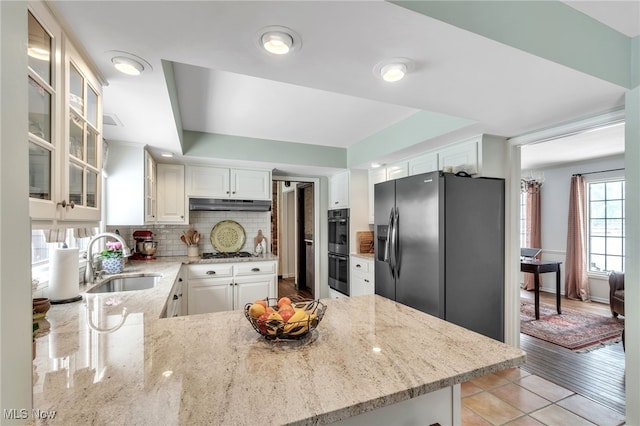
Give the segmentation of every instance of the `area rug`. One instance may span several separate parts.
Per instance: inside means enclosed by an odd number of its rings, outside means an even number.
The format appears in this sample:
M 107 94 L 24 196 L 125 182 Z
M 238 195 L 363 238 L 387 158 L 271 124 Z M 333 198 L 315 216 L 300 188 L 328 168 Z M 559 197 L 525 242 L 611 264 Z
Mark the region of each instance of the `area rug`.
M 612 317 L 608 317 L 586 313 L 562 307 L 562 314 L 558 315 L 555 306 L 540 303 L 540 319 L 535 321 L 535 309 L 533 301 L 521 299 L 520 317 L 521 323 L 521 332 L 539 339 L 576 351 L 588 351 L 619 341 L 624 327 L 624 320 Z

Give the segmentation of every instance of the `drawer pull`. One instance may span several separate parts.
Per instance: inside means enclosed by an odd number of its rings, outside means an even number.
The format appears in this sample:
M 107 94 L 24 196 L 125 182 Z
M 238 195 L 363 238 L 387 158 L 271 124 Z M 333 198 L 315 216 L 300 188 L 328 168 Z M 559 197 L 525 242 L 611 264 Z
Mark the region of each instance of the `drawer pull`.
M 361 268 L 361 265 L 360 264 L 356 264 L 356 268 Z
M 363 280 L 367 283 L 371 282 L 367 279 L 365 279 Z
M 253 272 L 259 272 L 260 270 L 260 268 L 256 267 L 255 267 L 250 270 Z
M 216 273 L 215 271 L 211 270 L 207 271 L 206 270 L 206 275 L 215 275 Z

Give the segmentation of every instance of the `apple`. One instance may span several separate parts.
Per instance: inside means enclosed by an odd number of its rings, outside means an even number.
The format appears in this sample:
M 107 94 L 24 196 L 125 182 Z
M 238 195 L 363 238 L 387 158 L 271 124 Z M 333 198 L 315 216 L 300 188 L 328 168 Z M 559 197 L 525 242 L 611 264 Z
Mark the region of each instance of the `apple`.
M 289 321 L 290 318 L 294 315 L 295 311 L 292 309 L 288 309 L 282 310 L 282 308 L 279 312 L 282 319 L 285 322 Z
M 270 314 L 269 313 L 265 313 L 261 315 L 260 315 L 257 320 L 258 327 L 261 333 L 267 334 L 267 328 L 266 323 L 268 319 Z

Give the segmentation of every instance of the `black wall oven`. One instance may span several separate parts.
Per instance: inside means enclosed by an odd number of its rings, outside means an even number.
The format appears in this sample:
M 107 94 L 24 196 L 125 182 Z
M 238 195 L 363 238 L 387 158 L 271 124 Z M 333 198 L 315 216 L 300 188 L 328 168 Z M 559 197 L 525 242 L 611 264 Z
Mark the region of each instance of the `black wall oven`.
M 349 209 L 337 209 L 328 211 L 328 225 L 329 233 L 328 237 L 329 281 L 329 287 L 348 296 L 350 295 L 349 281 Z

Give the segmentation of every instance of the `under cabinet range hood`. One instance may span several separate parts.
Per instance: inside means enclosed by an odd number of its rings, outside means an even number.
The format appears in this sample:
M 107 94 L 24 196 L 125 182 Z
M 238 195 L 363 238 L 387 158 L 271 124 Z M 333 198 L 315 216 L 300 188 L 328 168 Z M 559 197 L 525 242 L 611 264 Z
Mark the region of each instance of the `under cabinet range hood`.
M 221 199 L 199 198 L 189 198 L 189 211 L 243 211 L 266 212 L 271 210 L 271 201 L 267 200 L 243 200 Z

